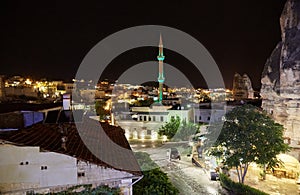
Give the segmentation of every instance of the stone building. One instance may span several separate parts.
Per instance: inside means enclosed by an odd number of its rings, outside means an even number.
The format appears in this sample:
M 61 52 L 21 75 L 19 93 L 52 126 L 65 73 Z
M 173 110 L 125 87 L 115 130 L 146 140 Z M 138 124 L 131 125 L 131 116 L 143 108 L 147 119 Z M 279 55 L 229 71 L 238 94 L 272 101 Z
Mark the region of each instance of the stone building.
M 267 61 L 262 74 L 261 85 L 262 83 L 261 91 L 261 95 L 263 99 L 262 106 L 275 120 L 277 122 L 281 123 L 285 128 L 284 137 L 293 149 L 290 153 L 299 160 L 300 158 L 300 0 L 288 0 L 285 5 L 284 9 L 280 18 L 281 33 L 282 41 L 278 43 L 278 44 Z

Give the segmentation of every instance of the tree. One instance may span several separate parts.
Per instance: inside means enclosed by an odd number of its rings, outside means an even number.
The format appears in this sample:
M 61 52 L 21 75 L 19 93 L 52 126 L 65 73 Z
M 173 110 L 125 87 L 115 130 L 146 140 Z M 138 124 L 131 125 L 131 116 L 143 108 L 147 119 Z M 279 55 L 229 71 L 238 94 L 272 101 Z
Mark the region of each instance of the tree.
M 176 134 L 173 138 L 177 140 L 179 140 L 188 141 L 191 136 L 194 135 L 199 132 L 199 125 L 189 122 L 186 122 L 186 120 L 182 120 L 181 124 Z
M 211 102 L 211 98 L 205 93 L 202 92 L 200 95 L 199 100 L 200 104 L 202 102 Z
M 150 99 L 142 100 L 138 100 L 132 104 L 134 105 L 132 106 L 141 107 L 146 107 L 151 106 L 154 102 L 152 98 L 148 98 Z
M 100 120 L 102 120 L 106 118 L 106 117 L 109 113 L 109 111 L 104 109 L 105 105 L 106 107 L 106 102 L 102 101 L 96 101 L 95 105 L 95 109 L 98 116 L 99 115 Z
M 275 158 L 277 154 L 288 151 L 288 145 L 284 143 L 283 136 L 283 126 L 275 122 L 265 113 L 251 105 L 243 105 L 235 108 L 230 112 L 225 115 L 225 120 L 220 134 L 214 145 L 216 147 L 220 146 L 225 149 L 223 153 L 224 157 L 224 164 L 236 168 L 238 174 L 239 182 L 243 184 L 250 163 L 253 162 L 263 165 L 273 166 L 279 161 Z M 219 150 L 214 150 L 210 153 L 217 156 Z
M 152 160 L 149 155 L 149 154 L 142 152 L 136 152 L 135 155 L 140 166 L 142 170 L 144 176 L 139 182 L 134 185 L 133 190 L 133 194 L 147 194 L 145 195 L 155 194 L 160 195 L 171 194 L 175 195 L 179 193 L 178 189 L 174 187 L 172 183 L 170 181 L 166 173 L 162 172 L 156 163 L 152 161 Z
M 160 136 L 165 135 L 170 139 L 176 134 L 178 129 L 180 125 L 180 120 L 179 116 L 176 116 L 176 118 L 174 117 L 172 117 L 170 121 L 165 124 L 165 125 L 160 127 L 158 133 Z

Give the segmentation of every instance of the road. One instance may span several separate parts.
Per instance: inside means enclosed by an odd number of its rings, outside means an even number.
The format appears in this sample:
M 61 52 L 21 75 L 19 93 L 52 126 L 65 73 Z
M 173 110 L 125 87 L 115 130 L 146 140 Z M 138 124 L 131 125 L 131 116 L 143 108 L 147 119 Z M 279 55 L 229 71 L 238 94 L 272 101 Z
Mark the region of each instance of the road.
M 191 161 L 191 157 L 187 157 L 186 155 L 181 155 L 181 160 L 172 160 L 170 161 L 167 155 L 167 150 L 172 147 L 180 148 L 185 144 L 179 143 L 167 143 L 163 145 L 158 147 L 144 147 L 139 144 L 131 145 L 133 151 L 138 151 L 147 152 L 150 156 L 152 160 L 156 162 L 160 166 L 161 170 L 168 174 L 169 177 L 172 182 L 179 190 L 181 195 L 196 195 L 203 194 L 212 195 L 227 194 L 220 186 L 219 181 L 210 181 L 208 175 L 205 170 L 199 167 L 194 166 Z

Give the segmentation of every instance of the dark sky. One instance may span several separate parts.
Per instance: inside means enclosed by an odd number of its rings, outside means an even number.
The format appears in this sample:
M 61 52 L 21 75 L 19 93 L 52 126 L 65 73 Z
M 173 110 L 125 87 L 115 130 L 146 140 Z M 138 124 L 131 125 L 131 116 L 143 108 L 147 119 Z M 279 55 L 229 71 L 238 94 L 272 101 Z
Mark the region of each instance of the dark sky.
M 247 73 L 252 80 L 254 89 L 260 88 L 260 78 L 265 62 L 280 39 L 280 33 L 279 18 L 286 0 L 255 0 L 243 1 L 239 0 L 195 1 L 131 1 L 79 1 L 82 3 L 76 3 L 72 1 L 1 1 L 0 6 L 1 41 L 0 46 L 0 74 L 9 75 L 30 75 L 36 78 L 45 77 L 51 79 L 73 79 L 78 67 L 84 57 L 91 48 L 105 37 L 120 30 L 137 25 L 163 25 L 173 27 L 183 31 L 194 37 L 206 47 L 217 63 L 223 75 L 226 86 L 231 87 L 234 72 Z M 142 48 L 129 51 L 118 57 L 111 63 L 102 77 L 116 78 L 129 67 L 143 61 L 156 60 L 157 48 Z M 183 57 L 171 51 L 166 51 L 166 62 L 182 69 L 194 85 L 203 86 L 199 74 L 194 72 L 192 68 L 182 68 L 182 63 L 188 63 Z

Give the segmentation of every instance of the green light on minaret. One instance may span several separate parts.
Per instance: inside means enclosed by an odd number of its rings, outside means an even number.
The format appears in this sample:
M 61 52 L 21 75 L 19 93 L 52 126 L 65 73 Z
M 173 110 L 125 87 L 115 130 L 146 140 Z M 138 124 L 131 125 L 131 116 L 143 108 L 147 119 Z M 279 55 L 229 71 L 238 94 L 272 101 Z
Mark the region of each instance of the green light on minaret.
M 162 56 L 161 55 L 157 56 L 157 58 L 159 61 L 163 61 L 165 57 L 166 56 Z

